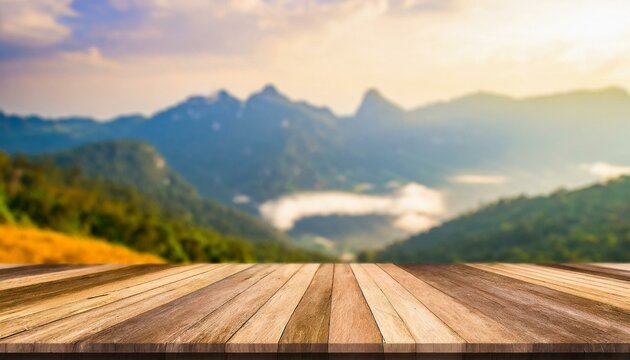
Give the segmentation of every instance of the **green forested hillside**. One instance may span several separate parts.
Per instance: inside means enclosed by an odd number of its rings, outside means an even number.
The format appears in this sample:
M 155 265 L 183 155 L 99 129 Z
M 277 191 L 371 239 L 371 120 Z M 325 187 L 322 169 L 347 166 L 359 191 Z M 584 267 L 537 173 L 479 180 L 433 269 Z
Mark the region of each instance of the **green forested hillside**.
M 65 168 L 79 168 L 82 173 L 91 178 L 97 178 L 131 186 L 157 202 L 170 214 L 187 220 L 202 226 L 209 227 L 221 233 L 235 236 L 255 242 L 270 241 L 285 241 L 286 237 L 270 225 L 253 216 L 202 197 L 195 188 L 170 168 L 161 155 L 152 145 L 138 141 L 118 140 L 89 144 L 43 156 L 43 159 L 49 160 Z
M 604 185 L 596 185 L 576 191 L 560 191 L 551 195 L 531 198 L 523 197 L 500 201 L 477 211 L 455 219 L 429 231 L 388 248 L 377 256 L 379 260 L 403 262 L 470 262 L 503 261 L 518 262 L 611 261 L 630 261 L 630 176 L 616 180 Z
M 180 217 L 167 210 L 158 202 L 126 185 L 85 177 L 77 170 L 61 169 L 49 161 L 28 159 L 22 156 L 10 157 L 0 152 L 0 221 L 33 225 L 66 233 L 92 236 L 125 245 L 136 250 L 155 254 L 172 262 L 209 261 L 308 261 L 323 260 L 318 255 L 291 248 L 286 244 L 274 241 L 266 241 L 255 245 L 235 236 L 221 234 L 213 229 L 196 223 L 185 216 Z

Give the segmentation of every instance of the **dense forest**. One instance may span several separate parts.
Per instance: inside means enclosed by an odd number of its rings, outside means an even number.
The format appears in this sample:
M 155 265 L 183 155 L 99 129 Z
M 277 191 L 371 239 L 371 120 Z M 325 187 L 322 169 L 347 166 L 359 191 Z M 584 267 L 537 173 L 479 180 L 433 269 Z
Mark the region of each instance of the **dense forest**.
M 531 198 L 523 197 L 500 201 L 479 210 L 457 218 L 427 232 L 391 246 L 375 257 L 382 261 L 413 262 L 486 262 L 493 261 L 516 262 L 572 262 L 595 261 L 630 262 L 630 176 L 609 182 L 574 191 L 562 190 L 550 195 Z M 364 254 L 363 259 L 374 259 L 368 254 Z
M 268 261 L 318 261 L 326 259 L 316 254 L 296 249 L 281 241 L 262 241 L 255 244 L 235 236 L 221 234 L 211 227 L 200 225 L 184 213 L 182 217 L 165 209 L 161 203 L 130 186 L 102 179 L 94 179 L 84 176 L 79 169 L 63 169 L 52 162 L 41 159 L 30 159 L 24 156 L 9 156 L 0 152 L 0 222 L 33 226 L 66 233 L 96 237 L 140 251 L 157 255 L 171 262 Z

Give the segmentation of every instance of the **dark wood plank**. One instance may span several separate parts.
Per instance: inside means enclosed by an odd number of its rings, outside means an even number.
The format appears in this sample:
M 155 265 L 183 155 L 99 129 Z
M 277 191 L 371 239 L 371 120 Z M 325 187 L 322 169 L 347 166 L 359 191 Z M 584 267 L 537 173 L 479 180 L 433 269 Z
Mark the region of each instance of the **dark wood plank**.
M 291 317 L 283 333 L 279 343 L 279 352 L 326 352 L 328 347 L 328 337 L 330 318 L 331 301 L 333 280 L 333 264 L 323 264 L 319 268 L 307 290 Z

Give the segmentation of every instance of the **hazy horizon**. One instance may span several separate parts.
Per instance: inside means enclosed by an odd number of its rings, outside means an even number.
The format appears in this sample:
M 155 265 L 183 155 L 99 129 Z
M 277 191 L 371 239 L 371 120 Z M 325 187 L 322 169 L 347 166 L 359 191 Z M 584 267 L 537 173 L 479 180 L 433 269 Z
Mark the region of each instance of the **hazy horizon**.
M 226 87 L 220 87 L 213 91 L 205 93 L 192 93 L 177 100 L 171 103 L 164 104 L 152 110 L 145 112 L 125 112 L 106 117 L 100 117 L 96 115 L 84 113 L 73 113 L 62 115 L 48 115 L 44 113 L 28 112 L 12 112 L 0 106 L 0 111 L 10 115 L 23 116 L 39 116 L 50 119 L 81 117 L 88 117 L 98 121 L 104 121 L 115 120 L 117 117 L 138 115 L 149 117 L 153 116 L 175 105 L 195 97 L 203 97 L 210 98 L 223 91 L 234 97 L 241 102 L 245 102 L 251 97 L 263 91 L 264 88 L 271 86 L 275 88 L 280 94 L 285 96 L 291 101 L 297 103 L 303 102 L 313 106 L 325 108 L 331 111 L 335 116 L 343 117 L 356 115 L 367 93 L 371 91 L 376 91 L 386 100 L 392 104 L 407 112 L 442 103 L 446 103 L 471 96 L 483 94 L 493 95 L 514 100 L 526 100 L 586 92 L 591 93 L 601 92 L 609 90 L 620 90 L 630 95 L 629 89 L 620 85 L 612 84 L 600 87 L 569 89 L 551 92 L 536 93 L 521 95 L 502 93 L 481 89 L 459 94 L 454 96 L 442 99 L 437 99 L 409 106 L 401 105 L 397 100 L 385 94 L 377 87 L 369 87 L 360 92 L 361 96 L 355 108 L 348 112 L 340 113 L 326 104 L 313 103 L 309 99 L 303 98 L 296 98 L 279 87 L 272 83 L 266 83 L 250 92 L 244 96 L 237 96 Z

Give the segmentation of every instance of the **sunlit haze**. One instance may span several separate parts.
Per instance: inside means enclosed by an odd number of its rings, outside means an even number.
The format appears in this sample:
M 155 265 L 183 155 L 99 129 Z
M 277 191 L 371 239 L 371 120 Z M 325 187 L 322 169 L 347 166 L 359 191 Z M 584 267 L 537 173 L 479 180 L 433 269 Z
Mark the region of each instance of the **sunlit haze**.
M 209 94 L 223 87 L 242 99 L 269 82 L 291 97 L 330 107 L 339 114 L 353 113 L 367 88 L 377 87 L 384 95 L 407 108 L 483 90 L 518 96 L 615 85 L 630 88 L 630 1 L 513 1 L 403 0 L 287 1 L 239 0 L 229 1 L 111 0 L 107 1 L 33 0 L 0 0 L 0 107 L 4 112 L 33 113 L 50 116 L 69 115 L 87 115 L 107 118 L 123 113 L 139 112 L 150 114 L 194 94 Z

